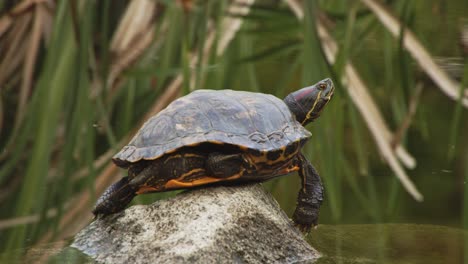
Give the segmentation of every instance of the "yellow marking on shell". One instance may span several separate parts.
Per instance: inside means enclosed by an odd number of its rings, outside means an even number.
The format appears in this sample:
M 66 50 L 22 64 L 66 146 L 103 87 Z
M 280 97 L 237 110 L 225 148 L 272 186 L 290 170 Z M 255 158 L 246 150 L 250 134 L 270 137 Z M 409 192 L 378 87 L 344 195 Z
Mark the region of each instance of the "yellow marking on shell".
M 146 193 L 153 192 L 161 191 L 163 189 L 159 189 L 155 187 L 144 185 L 140 187 L 136 193 L 138 195 Z
M 296 155 L 297 155 L 298 152 L 300 147 L 299 144 L 300 144 L 300 140 L 293 141 L 298 144 L 297 145 L 297 146 L 294 152 L 293 152 L 289 155 L 288 156 L 284 156 L 284 159 L 287 160 L 291 158 Z M 285 150 L 283 153 L 284 155 Z
M 182 183 L 183 180 L 187 177 L 199 172 L 203 172 L 205 170 L 201 168 L 197 168 L 199 169 L 194 169 L 183 174 L 178 178 L 174 180 L 170 180 L 165 184 L 163 188 L 158 188 L 153 186 L 145 185 L 140 186 L 139 190 L 136 193 L 137 195 L 150 192 L 155 192 L 162 191 L 166 189 L 182 188 L 185 187 L 181 185 L 177 187 L 170 184 L 175 183 Z M 194 154 L 192 155 L 196 156 L 203 157 L 202 156 Z M 168 187 L 168 185 L 170 186 L 172 187 Z
M 200 142 L 197 142 L 193 143 L 184 145 L 184 147 L 194 147 L 200 145 Z M 171 154 L 177 152 L 175 151 L 179 151 L 180 148 L 175 148 L 170 150 L 169 150 L 164 153 L 165 154 Z M 159 156 L 158 157 L 159 159 Z
M 259 156 L 255 156 L 249 153 L 245 153 L 247 154 L 247 156 L 252 163 L 266 162 L 268 161 L 267 154 L 269 152 L 265 151 L 261 151 L 261 155 Z
M 286 174 L 296 171 L 297 171 L 301 168 L 298 166 L 294 166 L 292 167 L 288 167 L 281 171 L 282 173 L 283 171 L 285 175 Z
M 193 157 L 204 158 L 204 156 L 192 153 L 188 153 L 184 154 L 178 154 L 171 156 L 170 156 L 163 162 L 166 163 L 169 161 L 169 160 L 177 158 L 188 158 Z
M 260 174 L 263 175 L 267 175 L 275 177 L 288 174 L 292 172 L 297 171 L 301 168 L 300 167 L 296 165 L 294 165 L 290 162 L 287 163 L 287 164 L 279 168 L 273 168 L 273 169 L 270 167 L 266 168 L 262 168 Z
M 285 160 L 286 158 L 285 154 L 286 148 L 286 146 L 282 146 L 281 148 L 280 146 L 280 149 L 282 152 L 278 158 L 277 160 Z
M 248 148 L 244 146 L 239 145 L 239 147 L 238 145 L 239 149 L 245 152 L 248 151 Z
M 209 143 L 221 145 L 226 144 L 224 142 L 213 140 L 208 140 L 210 141 L 206 141 Z
M 179 154 L 175 154 L 177 155 L 170 156 L 163 162 L 165 163 L 172 159 L 176 158 L 180 158 L 183 157 Z
M 202 155 L 191 153 L 188 153 L 184 154 L 184 157 L 195 157 L 204 158 L 204 156 Z
M 283 152 L 279 157 L 278 159 L 274 160 L 269 160 L 267 157 L 268 152 L 266 151 L 262 151 L 262 155 L 260 156 L 255 156 L 248 153 L 247 152 L 248 159 L 249 157 L 250 164 L 263 163 L 267 164 L 268 165 L 272 165 L 286 161 L 287 161 L 291 158 L 297 154 L 297 150 L 287 156 L 284 156 L 284 152 L 286 147 L 282 147 L 280 148 Z
M 199 169 L 194 169 L 183 174 L 178 178 L 176 179 L 178 180 L 182 180 L 189 176 L 190 176 L 195 173 L 200 172 L 205 170 L 201 168 L 197 168 Z
M 306 117 L 302 122 L 301 124 L 303 124 L 308 120 L 310 119 L 311 114 L 315 108 L 317 103 L 318 103 L 319 99 L 320 101 L 322 91 L 319 91 L 319 92 L 314 103 L 312 107 L 308 112 L 306 115 Z
M 189 182 L 183 182 L 178 179 L 169 180 L 165 185 L 166 190 L 167 189 L 188 188 L 207 184 L 212 183 L 229 180 L 234 180 L 239 178 L 242 176 L 243 172 L 241 172 L 241 173 L 233 175 L 233 176 L 226 178 L 202 177 L 204 178 L 199 179 Z
M 297 171 L 301 168 L 298 166 L 288 166 L 283 168 L 274 170 L 269 170 L 268 174 L 283 175 L 288 174 L 295 171 Z
M 170 154 L 175 152 L 179 149 L 175 148 L 177 149 L 172 149 L 164 153 L 166 154 Z

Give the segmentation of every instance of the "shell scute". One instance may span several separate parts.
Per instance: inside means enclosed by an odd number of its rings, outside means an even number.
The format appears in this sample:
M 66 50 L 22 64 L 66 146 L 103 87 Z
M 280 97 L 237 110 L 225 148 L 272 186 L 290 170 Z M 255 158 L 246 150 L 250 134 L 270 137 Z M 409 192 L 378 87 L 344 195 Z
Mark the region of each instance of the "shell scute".
M 154 160 L 167 153 L 171 153 L 184 146 L 195 146 L 202 143 L 210 142 L 218 144 L 230 144 L 239 146 L 243 149 L 262 152 L 275 151 L 297 141 L 305 141 L 312 135 L 301 124 L 297 122 L 285 103 L 272 95 L 248 92 L 227 90 L 218 91 L 208 90 L 198 90 L 171 103 L 168 107 L 149 119 L 129 143 L 118 153 L 113 158 L 117 165 L 123 166 L 127 163 L 136 162 L 140 160 Z

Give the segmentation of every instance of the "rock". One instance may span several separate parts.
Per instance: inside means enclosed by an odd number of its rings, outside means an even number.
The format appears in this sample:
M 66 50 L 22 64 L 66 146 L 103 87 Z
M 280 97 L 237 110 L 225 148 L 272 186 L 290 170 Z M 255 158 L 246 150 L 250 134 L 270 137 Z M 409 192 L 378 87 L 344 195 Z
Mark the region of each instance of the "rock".
M 265 192 L 259 184 L 238 186 L 202 188 L 184 192 L 171 199 L 161 200 L 147 206 L 139 205 L 130 207 L 120 213 L 97 219 L 78 233 L 72 246 L 78 249 L 100 262 L 113 263 L 313 263 L 320 255 L 310 246 L 271 196 Z

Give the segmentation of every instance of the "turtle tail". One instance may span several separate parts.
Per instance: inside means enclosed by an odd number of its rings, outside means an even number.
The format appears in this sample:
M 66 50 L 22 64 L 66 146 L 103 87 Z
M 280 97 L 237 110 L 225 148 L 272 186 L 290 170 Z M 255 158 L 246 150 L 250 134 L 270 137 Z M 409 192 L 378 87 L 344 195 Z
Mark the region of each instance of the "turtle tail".
M 136 195 L 136 189 L 132 187 L 129 183 L 129 176 L 121 178 L 122 179 L 108 187 L 98 200 L 92 212 L 96 217 L 99 215 L 107 215 L 119 212 L 123 210 L 131 201 Z

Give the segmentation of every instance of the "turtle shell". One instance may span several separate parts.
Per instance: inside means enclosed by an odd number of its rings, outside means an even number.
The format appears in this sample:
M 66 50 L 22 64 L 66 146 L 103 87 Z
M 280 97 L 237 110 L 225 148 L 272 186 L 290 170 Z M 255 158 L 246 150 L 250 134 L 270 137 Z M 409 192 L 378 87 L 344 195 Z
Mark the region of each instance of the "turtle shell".
M 277 150 L 293 142 L 307 139 L 312 135 L 295 118 L 283 101 L 274 96 L 266 94 L 241 91 L 225 90 L 198 90 L 172 102 L 169 106 L 148 120 L 133 138 L 130 143 L 113 157 L 114 162 L 119 166 L 126 167 L 130 164 L 142 160 L 155 160 L 165 154 L 175 152 L 181 147 L 196 146 L 202 143 L 231 144 L 247 150 L 267 152 Z

